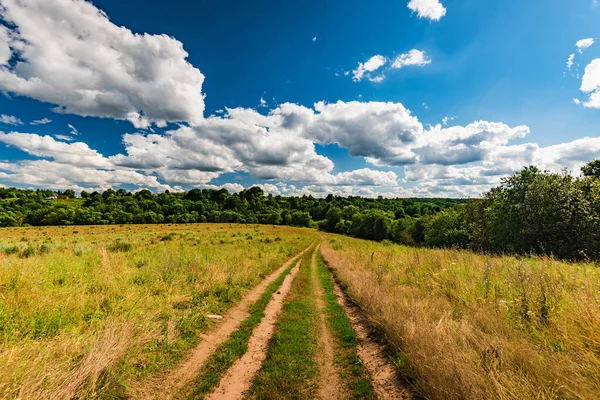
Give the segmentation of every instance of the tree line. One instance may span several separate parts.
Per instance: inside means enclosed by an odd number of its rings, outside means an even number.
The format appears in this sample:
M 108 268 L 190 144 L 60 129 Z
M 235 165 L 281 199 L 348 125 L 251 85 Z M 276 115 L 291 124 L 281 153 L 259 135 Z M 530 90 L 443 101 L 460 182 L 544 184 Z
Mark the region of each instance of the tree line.
M 253 187 L 232 195 L 226 190 L 194 189 L 184 193 L 153 193 L 147 190 L 132 193 L 122 189 L 90 193 L 82 192 L 79 200 L 43 200 L 52 196 L 52 191 L 0 188 L 0 226 L 84 225 L 218 222 L 225 223 L 252 223 L 309 227 L 365 239 L 412 245 L 466 248 L 486 252 L 520 254 L 548 254 L 567 259 L 600 259 L 600 159 L 584 165 L 581 177 L 574 177 L 566 172 L 553 173 L 531 166 L 503 180 L 500 185 L 477 199 L 396 199 L 329 196 L 320 200 L 311 196 L 293 197 L 266 195 L 260 187 Z M 73 198 L 75 192 L 67 190 L 60 193 Z

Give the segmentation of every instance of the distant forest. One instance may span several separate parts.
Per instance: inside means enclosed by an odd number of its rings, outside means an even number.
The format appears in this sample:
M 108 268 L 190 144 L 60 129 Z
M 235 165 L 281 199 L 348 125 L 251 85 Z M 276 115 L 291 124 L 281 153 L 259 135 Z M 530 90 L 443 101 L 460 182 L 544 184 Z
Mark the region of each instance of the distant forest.
M 78 199 L 72 189 L 58 193 L 69 200 L 51 199 L 55 194 L 48 190 L 25 190 L 13 188 L 0 188 L 0 227 L 64 225 L 133 224 L 217 222 L 226 223 L 251 223 L 310 227 L 360 238 L 411 245 L 466 248 L 496 253 L 551 255 L 566 259 L 600 259 L 600 159 L 584 165 L 581 177 L 574 177 L 566 172 L 559 174 L 528 167 L 508 178 L 478 199 L 395 199 L 328 196 L 321 200 L 311 196 L 291 197 L 266 195 L 260 187 L 253 187 L 232 195 L 226 190 L 194 189 L 184 193 L 162 193 L 156 195 L 147 190 L 132 193 L 121 189 L 90 193 L 83 191 Z

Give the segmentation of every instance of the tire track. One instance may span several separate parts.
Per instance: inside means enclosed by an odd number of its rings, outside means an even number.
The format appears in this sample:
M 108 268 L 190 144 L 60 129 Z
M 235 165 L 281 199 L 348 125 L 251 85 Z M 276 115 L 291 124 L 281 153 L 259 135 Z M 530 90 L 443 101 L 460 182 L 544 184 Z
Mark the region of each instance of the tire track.
M 319 316 L 318 350 L 316 359 L 319 372 L 317 398 L 323 400 L 328 400 L 343 399 L 348 397 L 347 391 L 341 382 L 340 377 L 339 370 L 335 363 L 335 341 L 326 322 L 324 295 L 324 291 L 318 277 L 316 268 L 316 258 L 321 244 L 319 244 L 312 255 L 311 276 L 315 293 L 315 298 Z
M 413 399 L 412 393 L 403 386 L 399 378 L 397 370 L 389 358 L 386 356 L 384 346 L 372 339 L 369 334 L 369 324 L 366 318 L 358 307 L 349 300 L 337 282 L 335 280 L 334 289 L 339 303 L 344 309 L 359 340 L 357 352 L 370 375 L 373 387 L 379 399 L 386 400 Z
M 260 323 L 255 329 L 248 343 L 248 349 L 244 356 L 236 361 L 221 380 L 218 387 L 206 398 L 210 400 L 226 400 L 241 399 L 250 388 L 254 377 L 260 369 L 267 356 L 268 348 L 270 340 L 274 332 L 277 320 L 283 308 L 285 299 L 291 288 L 291 285 L 300 267 L 302 261 L 301 259 L 286 277 L 278 292 L 275 293 L 264 311 L 265 315 Z
M 269 285 L 279 277 L 289 266 L 311 248 L 309 247 L 289 260 L 257 285 L 235 306 L 226 313 L 220 322 L 215 322 L 214 330 L 200 335 L 202 340 L 190 353 L 187 359 L 177 367 L 165 375 L 152 377 L 138 386 L 132 385 L 132 389 L 138 398 L 167 400 L 174 399 L 185 386 L 196 378 L 207 360 L 220 344 L 227 340 L 231 334 L 237 330 L 241 324 L 249 315 L 249 309 L 261 296 Z M 289 274 L 282 285 L 289 279 Z M 297 270 L 297 265 L 292 271 Z

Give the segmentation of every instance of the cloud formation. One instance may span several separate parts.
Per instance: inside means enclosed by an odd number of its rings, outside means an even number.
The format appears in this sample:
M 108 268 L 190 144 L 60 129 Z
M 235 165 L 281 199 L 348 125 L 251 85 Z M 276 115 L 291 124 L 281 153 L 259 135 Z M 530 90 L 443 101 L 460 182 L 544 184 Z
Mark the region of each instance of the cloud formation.
M 383 66 L 387 62 L 386 58 L 380 55 L 375 55 L 368 60 L 364 63 L 359 63 L 357 69 L 352 71 L 353 75 L 353 81 L 357 82 L 361 81 L 365 75 L 365 73 L 367 77 L 371 76 L 367 73 L 372 72 L 377 70 Z
M 188 55 L 180 41 L 166 35 L 135 34 L 128 29 L 112 24 L 106 14 L 87 1 L 79 0 L 1 0 L 0 17 L 7 25 L 0 25 L 0 90 L 56 105 L 54 112 L 127 120 L 138 128 L 148 128 L 152 123 L 162 127 L 168 122 L 184 121 L 193 124 L 203 121 L 204 97 L 201 92 L 204 76 L 186 60 Z
M 14 116 L 7 115 L 3 114 L 1 114 L 0 117 L 0 123 L 11 125 L 22 125 L 23 123 L 20 119 Z
M 406 53 L 400 54 L 398 57 L 397 56 L 390 67 L 394 69 L 398 69 L 409 66 L 422 66 L 426 65 L 431 64 L 431 60 L 424 51 L 413 49 Z
M 416 12 L 419 18 L 425 18 L 429 19 L 433 21 L 439 21 L 442 17 L 446 15 L 446 9 L 439 0 L 410 0 L 407 7 L 414 12 Z
M 576 42 L 577 51 L 581 54 L 582 54 L 584 49 L 586 49 L 590 47 L 595 43 L 595 39 L 593 38 L 586 38 L 580 40 Z
M 584 102 L 584 106 L 592 108 L 596 108 L 600 109 L 600 57 L 590 62 L 590 64 L 586 66 L 581 85 L 580 90 L 584 93 L 588 95 L 588 100 Z

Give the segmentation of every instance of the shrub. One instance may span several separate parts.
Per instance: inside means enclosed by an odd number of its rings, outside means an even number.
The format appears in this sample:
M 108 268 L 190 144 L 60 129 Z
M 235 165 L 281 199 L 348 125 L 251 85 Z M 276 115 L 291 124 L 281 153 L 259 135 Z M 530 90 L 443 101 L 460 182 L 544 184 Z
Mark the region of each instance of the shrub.
M 113 252 L 128 252 L 132 250 L 134 246 L 130 243 L 119 240 L 116 240 L 108 249 Z

